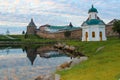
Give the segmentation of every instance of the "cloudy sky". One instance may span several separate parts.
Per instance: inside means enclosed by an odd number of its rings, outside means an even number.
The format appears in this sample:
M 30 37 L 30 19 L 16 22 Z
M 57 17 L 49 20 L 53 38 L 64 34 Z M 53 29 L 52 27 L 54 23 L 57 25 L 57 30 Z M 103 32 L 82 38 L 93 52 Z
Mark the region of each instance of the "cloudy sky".
M 0 0 L 0 25 L 11 26 L 26 26 L 29 22 L 31 18 L 33 18 L 37 26 L 44 25 L 44 24 L 59 25 L 66 25 L 70 23 L 68 22 L 72 22 L 74 26 L 80 26 L 83 21 L 87 19 L 88 15 L 88 11 L 91 7 L 92 4 L 94 4 L 94 7 L 97 8 L 98 12 L 98 16 L 103 20 L 106 22 L 104 23 L 106 23 L 115 18 L 118 19 L 120 19 L 120 0 Z

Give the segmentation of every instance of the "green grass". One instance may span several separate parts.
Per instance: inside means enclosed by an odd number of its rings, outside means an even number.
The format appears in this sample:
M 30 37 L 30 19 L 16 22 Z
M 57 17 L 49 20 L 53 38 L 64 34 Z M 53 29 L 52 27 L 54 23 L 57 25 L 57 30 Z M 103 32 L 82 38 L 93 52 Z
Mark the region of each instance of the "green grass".
M 35 43 L 52 43 L 56 42 L 56 40 L 50 39 L 48 39 L 42 38 L 36 35 L 27 35 L 27 37 L 26 39 L 24 35 L 10 35 L 8 36 L 12 37 L 16 39 L 10 39 L 2 35 L 0 35 L 0 41 L 19 41 L 23 43 L 32 43 L 30 44 Z
M 34 42 L 39 43 L 44 43 L 51 42 L 55 42 L 55 40 L 49 39 L 45 39 L 40 37 L 36 35 L 27 35 L 27 37 L 26 39 L 24 35 L 8 35 L 14 38 L 19 39 L 22 41 L 20 42 L 29 43 L 36 43 Z
M 43 39 L 39 37 L 40 36 L 34 35 L 28 35 L 26 39 L 25 36 L 26 35 L 8 35 L 14 38 L 18 38 L 22 40 L 33 39 L 33 40 L 36 39 Z
M 76 40 L 69 40 L 65 41 L 67 44 L 76 46 L 77 48 L 78 46 L 78 50 L 82 52 L 87 56 L 89 56 L 89 59 L 88 60 L 81 63 L 77 65 L 76 65 L 70 69 L 68 70 L 59 71 L 56 73 L 60 74 L 62 79 L 60 80 L 119 80 L 120 78 L 120 39 L 116 38 L 110 38 L 106 41 L 100 42 L 83 42 Z M 105 47 L 97 52 L 96 51 L 98 48 L 103 47 L 103 46 Z
M 3 35 L 0 35 L 0 40 L 3 39 L 9 39 Z
M 19 38 L 15 39 L 10 39 L 4 35 L 0 35 L 0 41 L 20 41 L 22 39 L 17 39 Z

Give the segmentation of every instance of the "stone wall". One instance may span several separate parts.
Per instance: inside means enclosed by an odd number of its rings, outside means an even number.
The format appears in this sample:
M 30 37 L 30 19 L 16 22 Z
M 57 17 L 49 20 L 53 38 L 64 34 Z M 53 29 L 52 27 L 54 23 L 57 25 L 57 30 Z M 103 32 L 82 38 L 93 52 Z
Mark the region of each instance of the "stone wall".
M 113 29 L 113 25 L 106 25 L 106 35 L 107 37 L 112 36 L 118 36 L 118 33 L 113 31 L 112 27 Z
M 71 38 L 80 39 L 82 38 L 82 29 L 77 29 L 79 30 L 73 30 L 71 33 Z
M 76 30 L 68 31 L 70 32 L 70 36 L 69 37 L 65 36 L 65 32 L 67 31 L 60 32 L 52 33 L 47 32 L 37 31 L 37 35 L 44 38 L 57 39 L 63 39 L 68 38 L 77 39 L 81 39 L 82 35 L 82 30 L 80 29 Z
M 36 32 L 36 28 L 34 27 L 27 27 L 27 34 L 35 34 Z
M 51 33 L 43 31 L 38 30 L 37 33 L 37 35 L 44 38 L 57 39 L 63 39 L 67 38 L 76 39 L 81 39 L 82 37 L 82 29 L 80 29 L 76 30 L 68 31 L 70 32 L 70 36 L 69 37 L 65 36 L 65 31 L 61 32 Z M 107 37 L 112 36 L 118 36 L 118 33 L 114 32 L 112 28 L 114 27 L 111 25 L 106 25 L 106 29 L 105 27 L 106 31 L 106 35 Z

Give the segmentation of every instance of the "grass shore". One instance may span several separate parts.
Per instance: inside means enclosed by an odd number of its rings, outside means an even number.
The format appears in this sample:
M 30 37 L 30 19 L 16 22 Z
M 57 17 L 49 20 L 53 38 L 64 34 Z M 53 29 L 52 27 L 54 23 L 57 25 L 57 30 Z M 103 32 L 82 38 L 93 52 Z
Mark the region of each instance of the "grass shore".
M 7 35 L 0 35 L 0 44 L 4 43 L 3 44 L 7 43 L 5 44 L 9 43 L 13 43 L 18 44 L 16 43 L 20 44 L 24 44 L 22 43 L 27 44 L 35 44 L 44 43 L 42 44 L 47 43 L 52 43 L 56 42 L 56 40 L 50 39 L 45 39 L 40 37 L 36 35 L 27 35 L 26 39 L 25 36 L 26 35 L 8 35 L 6 36 L 10 36 L 8 37 L 5 36 Z M 12 38 L 14 39 L 12 39 L 8 38 L 11 37 Z
M 119 80 L 120 78 L 120 39 L 116 38 L 108 38 L 108 40 L 107 41 L 97 42 L 82 42 L 78 40 L 69 40 L 63 41 L 67 44 L 76 46 L 79 49 L 76 49 L 82 52 L 87 56 L 89 56 L 89 59 L 88 60 L 81 63 L 77 65 L 76 65 L 70 69 L 68 70 L 59 71 L 56 73 L 60 74 L 62 79 L 60 80 Z

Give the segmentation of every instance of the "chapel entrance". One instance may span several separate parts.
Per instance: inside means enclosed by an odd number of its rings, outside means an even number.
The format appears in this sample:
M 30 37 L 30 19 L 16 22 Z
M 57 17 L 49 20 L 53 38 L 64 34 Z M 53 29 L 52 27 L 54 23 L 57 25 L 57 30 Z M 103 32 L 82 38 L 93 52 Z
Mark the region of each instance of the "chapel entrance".
M 102 41 L 102 32 L 99 33 L 100 37 L 100 41 Z
M 85 35 L 85 41 L 88 41 L 88 32 L 86 32 Z

